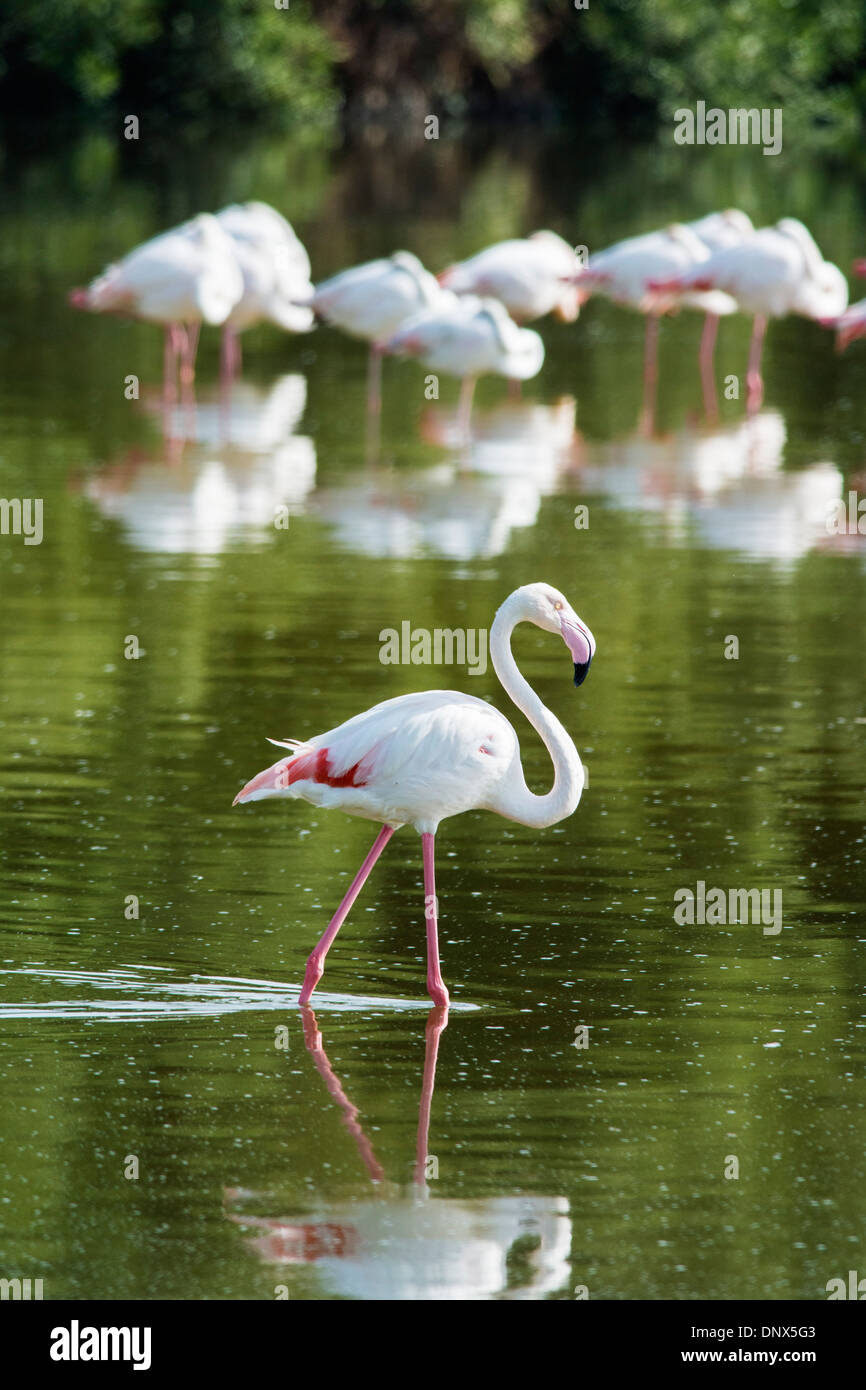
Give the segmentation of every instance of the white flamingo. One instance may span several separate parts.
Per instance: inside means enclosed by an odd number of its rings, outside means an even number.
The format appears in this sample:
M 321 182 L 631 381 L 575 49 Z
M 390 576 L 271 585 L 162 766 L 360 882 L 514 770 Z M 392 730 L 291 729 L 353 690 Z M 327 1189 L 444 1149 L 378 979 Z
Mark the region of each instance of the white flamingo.
M 501 304 L 495 299 L 480 300 L 474 296 L 458 296 L 442 290 L 440 301 L 431 309 L 413 318 L 381 345 L 384 352 L 417 358 L 434 371 L 444 371 L 462 379 L 459 415 L 461 431 L 467 438 L 475 381 L 480 374 L 495 373 L 520 382 L 536 375 L 544 362 L 544 345 L 534 330 L 518 327 Z
M 866 298 L 848 306 L 841 314 L 824 316 L 821 321 L 825 326 L 836 330 L 836 343 L 837 351 L 842 352 L 854 341 L 866 335 Z M 854 274 L 860 278 L 866 278 L 866 259 L 858 259 L 853 266 Z
M 188 386 L 192 384 L 198 332 L 202 323 L 222 325 L 243 295 L 244 283 L 232 239 L 213 216 L 205 213 L 146 242 L 109 267 L 87 287 L 70 292 L 72 306 L 94 312 L 124 315 L 165 326 L 165 389 L 167 401 L 173 399 L 177 360 L 181 358 L 181 381 Z
M 234 804 L 277 796 L 296 798 L 382 823 L 381 830 L 331 922 L 309 958 L 299 1003 L 307 1004 L 324 970 L 325 956 L 378 857 L 396 829 L 408 822 L 421 834 L 427 934 L 427 990 L 436 1005 L 447 1006 L 449 998 L 440 970 L 434 864 L 434 837 L 442 819 L 474 809 L 487 809 L 526 826 L 545 828 L 571 815 L 579 804 L 585 773 L 570 736 L 521 675 L 511 651 L 511 635 L 518 622 L 530 622 L 563 638 L 573 659 L 575 685 L 583 683 L 595 651 L 595 639 L 559 591 L 537 582 L 515 590 L 499 608 L 490 631 L 490 657 L 501 684 L 544 741 L 554 765 L 554 785 L 546 795 L 534 795 L 525 784 L 517 735 L 508 720 L 483 700 L 453 691 L 429 691 L 396 697 L 376 705 L 334 729 L 305 742 L 269 740 L 293 752 L 254 777 L 236 796 Z
M 684 224 L 698 236 L 711 254 L 735 245 L 740 245 L 754 235 L 755 229 L 748 215 L 740 209 L 728 209 L 712 213 Z M 706 310 L 699 352 L 699 362 L 709 415 L 715 415 L 715 395 L 712 377 L 712 366 L 720 316 L 735 312 L 737 306 L 733 299 L 718 302 L 723 305 L 722 310 L 705 306 Z
M 517 323 L 525 323 L 552 313 L 563 321 L 572 322 L 578 317 L 580 300 L 578 289 L 567 279 L 580 271 L 580 263 L 574 249 L 555 233 L 542 229 L 523 239 L 511 239 L 491 245 L 467 260 L 449 267 L 438 275 L 441 286 L 458 294 L 470 294 L 498 299 Z
M 400 250 L 391 256 L 349 268 L 320 283 L 307 302 L 324 321 L 370 344 L 368 387 L 368 408 L 378 412 L 381 399 L 381 341 L 391 336 L 407 319 L 435 305 L 443 292 L 434 276 L 428 272 L 414 254 Z
M 633 308 L 646 315 L 643 422 L 645 430 L 651 426 L 657 375 L 658 334 L 659 316 L 683 306 L 702 310 L 715 325 L 719 316 L 733 313 L 737 306 L 733 297 L 718 291 L 676 291 L 672 288 L 663 293 L 652 287 L 654 281 L 675 282 L 673 278 L 707 262 L 711 254 L 705 235 L 711 227 L 720 235 L 719 220 L 724 214 L 712 214 L 709 219 L 700 219 L 704 226 L 702 235 L 695 227 L 679 224 L 627 239 L 590 257 L 588 264 L 576 277 L 582 299 L 593 293 L 601 294 L 618 304 Z M 714 345 L 715 331 L 705 325 L 699 356 L 702 375 L 705 381 Z
M 773 228 L 763 228 L 745 241 L 719 250 L 696 268 L 673 277 L 659 277 L 650 288 L 659 293 L 725 292 L 735 297 L 741 311 L 753 315 L 754 321 L 747 373 L 747 397 L 750 411 L 758 408 L 764 395 L 760 368 L 763 344 L 768 318 L 796 314 L 819 321 L 842 314 L 848 303 L 848 284 L 839 268 L 825 260 L 807 228 L 798 219 L 783 218 Z
M 309 255 L 288 221 L 269 205 L 259 202 L 249 202 L 241 205 L 230 205 L 215 215 L 220 225 L 231 238 L 243 278 L 243 293 L 223 322 L 222 365 L 223 380 L 228 380 L 240 367 L 239 333 L 263 321 L 268 321 L 291 333 L 306 333 L 315 326 L 313 310 L 301 302 L 313 295 Z

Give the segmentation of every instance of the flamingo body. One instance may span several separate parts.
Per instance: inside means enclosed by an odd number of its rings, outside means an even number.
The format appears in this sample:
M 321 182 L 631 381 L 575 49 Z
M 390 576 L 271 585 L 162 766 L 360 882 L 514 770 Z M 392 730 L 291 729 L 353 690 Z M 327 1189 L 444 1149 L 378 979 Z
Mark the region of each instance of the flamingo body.
M 719 212 L 714 212 L 685 224 L 688 229 L 696 234 L 711 252 L 733 245 L 740 244 L 754 234 L 755 229 L 747 214 L 738 209 L 729 209 Z
M 216 215 L 217 222 L 232 239 L 234 250 L 243 278 L 243 293 L 227 317 L 226 326 L 234 332 L 241 332 L 258 323 L 267 320 L 293 334 L 311 331 L 315 321 L 312 309 L 300 302 L 313 294 L 308 254 L 290 224 L 274 209 L 263 203 L 250 202 L 242 205 L 231 205 Z
M 492 299 L 480 300 L 473 296 L 459 297 L 443 292 L 443 299 L 430 310 L 411 319 L 383 344 L 387 352 L 420 358 L 429 367 L 463 378 L 493 373 L 519 380 L 529 379 L 539 371 L 544 359 L 544 348 L 541 338 L 532 330 L 518 327 L 501 304 Z
M 353 336 L 375 343 L 393 333 L 409 317 L 435 304 L 441 292 L 436 280 L 410 252 L 398 251 L 392 256 L 350 268 L 319 284 L 309 302 L 317 313 L 328 322 Z
M 587 268 L 578 277 L 579 289 L 585 293 L 599 293 L 619 304 L 649 313 L 661 313 L 682 304 L 716 314 L 733 313 L 737 306 L 730 296 L 717 292 L 710 294 L 705 289 L 675 290 L 675 278 L 705 264 L 712 254 L 700 234 L 685 225 L 675 224 L 670 227 L 627 239 L 590 257 Z M 652 284 L 657 281 L 672 281 L 664 293 Z
M 243 280 L 231 239 L 212 215 L 202 214 L 191 221 L 143 243 L 120 261 L 110 266 L 84 290 L 72 292 L 75 305 L 95 312 L 120 313 L 159 324 L 196 323 L 221 324 L 243 294 Z
M 517 737 L 508 720 L 483 700 L 454 691 L 438 690 L 399 696 L 376 705 L 334 729 L 316 737 L 262 773 L 239 794 L 238 801 L 250 801 L 278 795 L 300 798 L 322 808 L 334 809 L 396 827 L 410 823 L 420 832 L 434 832 L 441 820 L 471 809 L 497 809 L 488 803 L 520 754 Z
M 580 264 L 574 250 L 558 235 L 549 231 L 537 231 L 527 238 L 506 240 L 486 248 L 476 255 L 445 270 L 438 277 L 441 285 L 459 294 L 471 294 L 498 299 L 516 321 L 527 322 L 553 312 L 564 321 L 573 322 L 579 314 L 579 295 L 574 285 L 566 282 L 580 270 Z
M 658 283 L 654 288 L 663 293 L 671 289 L 688 292 L 694 288 L 721 290 L 733 296 L 744 313 L 766 317 L 782 317 L 792 313 L 815 319 L 843 313 L 848 301 L 847 283 L 840 270 L 825 260 L 806 227 L 796 219 L 784 218 L 773 227 L 761 229 L 742 242 L 724 247 L 713 253 L 700 265 L 669 282 Z

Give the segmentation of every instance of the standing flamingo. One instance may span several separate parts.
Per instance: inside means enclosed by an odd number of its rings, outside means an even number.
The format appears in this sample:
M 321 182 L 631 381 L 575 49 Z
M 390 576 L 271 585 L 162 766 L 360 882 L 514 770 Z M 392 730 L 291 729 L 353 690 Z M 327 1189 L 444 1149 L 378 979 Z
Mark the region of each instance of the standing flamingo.
M 463 437 L 468 438 L 472 399 L 477 375 L 495 373 L 517 381 L 526 380 L 538 374 L 544 359 L 544 345 L 538 334 L 532 330 L 518 327 L 501 304 L 495 299 L 480 300 L 473 296 L 460 297 L 442 290 L 440 300 L 433 308 L 410 319 L 393 335 L 381 345 L 384 352 L 418 358 L 435 371 L 445 371 L 462 379 L 459 413 L 459 428 Z
M 381 403 L 381 341 L 393 334 L 407 319 L 435 305 L 442 293 L 437 281 L 413 254 L 399 250 L 391 256 L 349 268 L 319 284 L 310 298 L 305 300 L 324 321 L 370 343 L 368 378 L 368 409 L 377 413 Z
M 597 292 L 618 303 L 638 310 L 646 315 L 642 423 L 644 431 L 651 429 L 657 380 L 658 330 L 660 316 L 681 307 L 697 308 L 714 317 L 734 312 L 737 304 L 729 295 L 719 292 L 677 291 L 672 288 L 663 293 L 653 287 L 653 282 L 662 280 L 673 287 L 676 277 L 707 261 L 712 254 L 702 236 L 693 228 L 682 224 L 674 224 L 666 228 L 627 239 L 590 257 L 587 267 L 578 273 L 576 282 L 582 298 Z M 711 356 L 715 334 L 705 332 L 701 347 L 700 360 L 703 376 L 707 354 Z
M 223 384 L 227 383 L 240 367 L 240 348 L 237 335 L 265 319 L 290 333 L 307 333 L 315 326 L 313 310 L 299 302 L 313 295 L 310 261 L 305 248 L 286 219 L 269 205 L 259 202 L 250 202 L 241 205 L 230 205 L 215 215 L 220 225 L 231 238 L 243 278 L 243 293 L 223 322 L 221 365 Z
M 544 583 L 535 583 L 516 589 L 498 609 L 490 633 L 490 657 L 502 686 L 542 738 L 554 763 L 554 785 L 546 795 L 534 795 L 525 784 L 517 736 L 508 720 L 484 700 L 453 691 L 427 691 L 389 699 L 308 742 L 269 740 L 293 752 L 257 775 L 237 794 L 234 804 L 282 795 L 383 823 L 380 832 L 332 920 L 308 960 L 299 1002 L 306 1005 L 323 973 L 326 954 L 373 867 L 395 830 L 408 822 L 421 834 L 427 933 L 427 990 L 436 1005 L 448 1006 L 449 998 L 440 970 L 434 864 L 434 837 L 442 819 L 473 809 L 486 809 L 529 827 L 546 828 L 574 813 L 584 786 L 584 770 L 570 736 L 521 675 L 511 651 L 510 636 L 518 622 L 530 622 L 563 638 L 573 658 L 575 685 L 583 683 L 595 651 L 595 639 L 561 593 Z
M 574 249 L 554 232 L 543 230 L 531 234 L 528 238 L 506 240 L 490 246 L 468 259 L 444 270 L 437 277 L 442 286 L 459 294 L 470 294 L 498 299 L 517 323 L 527 323 L 552 312 L 563 321 L 572 322 L 578 317 L 580 297 L 576 286 L 566 280 L 580 271 L 580 263 Z
M 796 314 L 817 320 L 842 314 L 848 303 L 848 284 L 839 268 L 825 260 L 807 228 L 798 219 L 783 218 L 773 227 L 763 228 L 744 241 L 722 249 L 694 269 L 674 277 L 657 279 L 650 286 L 656 293 L 709 292 L 720 290 L 734 296 L 742 312 L 753 315 L 754 321 L 747 373 L 747 401 L 750 412 L 758 409 L 763 398 L 763 383 L 760 371 L 762 352 L 768 318 Z
M 685 225 L 698 236 L 711 253 L 742 243 L 754 235 L 755 229 L 748 215 L 741 210 L 733 208 L 708 214 Z M 704 323 L 699 351 L 699 363 L 707 415 L 713 421 L 717 416 L 717 406 L 713 373 L 713 361 L 720 315 L 734 313 L 737 307 L 734 300 L 726 302 L 720 299 L 721 309 L 713 306 L 712 300 L 706 301 Z
M 836 350 L 841 353 L 854 341 L 866 335 L 866 298 L 847 307 L 841 314 L 829 315 L 821 319 L 822 325 L 836 330 Z M 866 259 L 859 259 L 854 262 L 853 269 L 855 275 L 860 278 L 866 278 Z
M 115 313 L 166 325 L 164 372 L 166 403 L 174 400 L 177 359 L 181 359 L 181 383 L 192 386 L 198 333 L 202 322 L 214 325 L 222 324 L 243 295 L 244 283 L 232 240 L 213 215 L 203 214 L 142 244 L 117 263 L 111 265 L 86 288 L 73 290 L 69 297 L 73 307 L 101 313 Z

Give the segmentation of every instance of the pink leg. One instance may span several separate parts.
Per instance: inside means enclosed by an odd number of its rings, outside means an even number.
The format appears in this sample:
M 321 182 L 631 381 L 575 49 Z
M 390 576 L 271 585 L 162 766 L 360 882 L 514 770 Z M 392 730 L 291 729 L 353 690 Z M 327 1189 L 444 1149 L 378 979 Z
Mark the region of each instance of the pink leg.
M 394 832 L 392 826 L 384 825 L 380 831 L 373 845 L 325 932 L 307 961 L 303 988 L 299 1000 L 299 1005 L 307 1004 L 324 971 L 324 961 L 328 951 L 374 865 Z
M 416 1162 L 413 1180 L 418 1185 L 425 1185 L 429 1138 L 429 1127 L 440 1036 L 449 1022 L 447 1008 L 435 1007 L 430 1011 L 425 1032 L 425 1059 L 416 1146 Z
M 199 330 L 197 325 L 178 325 L 178 330 L 181 360 L 180 378 L 182 386 L 188 388 L 193 384 L 195 373 L 195 359 Z
M 177 379 L 178 325 L 168 324 L 165 329 L 164 346 L 164 404 L 167 410 L 174 405 L 176 398 Z
M 767 323 L 766 317 L 762 315 L 755 315 L 747 374 L 747 409 L 750 414 L 759 408 L 763 400 L 763 383 L 760 370 L 761 364 L 763 344 Z
M 458 430 L 463 441 L 468 443 L 471 439 L 470 428 L 471 412 L 475 386 L 475 377 L 465 377 L 462 383 L 458 406 Z
M 424 868 L 425 908 L 425 915 L 427 927 L 427 991 L 436 1006 L 448 1007 L 449 995 L 441 975 L 438 944 L 437 913 L 438 909 L 435 891 L 434 850 L 434 833 L 422 833 L 422 848 Z
M 229 326 L 225 325 L 222 332 L 220 370 L 220 385 L 223 393 L 227 393 L 233 379 L 239 374 L 242 357 L 238 334 Z
M 371 344 L 369 353 L 368 364 L 367 405 L 368 410 L 371 415 L 378 416 L 381 409 L 382 350 L 376 344 Z
M 718 315 L 706 313 L 699 352 L 699 360 L 705 410 L 708 420 L 714 422 L 718 415 L 718 410 L 713 369 L 713 359 L 719 323 Z
M 195 365 L 200 329 L 200 324 L 194 323 L 184 327 L 184 346 L 181 373 L 181 380 L 186 386 L 191 386 L 194 380 L 195 372 Z
M 508 399 L 513 402 L 520 402 L 522 395 L 522 385 L 521 380 L 508 378 Z
M 657 313 L 649 313 L 647 317 L 645 340 L 643 384 L 643 400 L 639 430 L 645 434 L 652 434 L 654 426 L 656 389 L 658 372 L 657 362 L 658 354 L 659 319 Z

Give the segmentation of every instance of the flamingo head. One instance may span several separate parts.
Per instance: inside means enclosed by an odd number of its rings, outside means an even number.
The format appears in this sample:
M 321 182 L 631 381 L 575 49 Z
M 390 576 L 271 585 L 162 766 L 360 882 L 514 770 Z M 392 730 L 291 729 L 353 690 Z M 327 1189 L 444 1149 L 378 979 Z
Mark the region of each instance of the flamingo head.
M 574 684 L 579 687 L 587 676 L 596 648 L 595 638 L 588 627 L 578 616 L 564 595 L 546 583 L 535 583 L 521 587 L 513 597 L 519 597 L 522 620 L 531 622 L 546 631 L 559 634 L 565 642 L 572 657 L 574 668 Z

